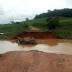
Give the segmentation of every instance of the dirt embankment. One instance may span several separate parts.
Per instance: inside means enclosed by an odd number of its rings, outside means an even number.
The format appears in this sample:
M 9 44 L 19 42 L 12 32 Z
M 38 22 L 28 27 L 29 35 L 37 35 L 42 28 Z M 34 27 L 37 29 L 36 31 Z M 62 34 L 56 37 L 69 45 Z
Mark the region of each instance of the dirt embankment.
M 27 32 L 23 32 L 19 34 L 14 37 L 10 38 L 13 39 L 17 39 L 17 37 L 22 37 L 20 38 L 27 37 L 34 37 L 36 39 L 51 39 L 49 38 L 54 39 L 58 39 L 58 37 L 54 34 L 50 32 L 43 32 L 42 30 L 32 26 L 28 26 L 31 28 L 31 31 Z
M 34 37 L 36 39 L 48 39 L 52 38 L 53 39 L 57 39 L 59 37 L 56 37 L 56 35 L 50 32 L 24 32 L 22 33 L 21 33 L 17 35 L 14 37 L 12 37 L 12 39 L 16 39 L 18 37 L 22 37 L 20 38 L 27 37 Z
M 35 27 L 29 26 L 31 29 L 31 31 L 27 32 L 23 32 L 19 34 L 14 37 L 10 38 L 13 39 L 17 39 L 17 37 L 22 37 L 20 38 L 27 37 L 34 37 L 36 39 L 51 39 L 49 38 L 54 39 L 58 39 L 58 37 L 54 34 L 50 32 L 43 32 L 42 30 Z
M 14 52 L 9 52 L 2 55 L 4 56 L 0 58 L 0 72 L 72 72 L 72 55 L 61 55 L 55 54 L 47 53 L 36 51 L 22 52 L 24 51 L 18 51 Z

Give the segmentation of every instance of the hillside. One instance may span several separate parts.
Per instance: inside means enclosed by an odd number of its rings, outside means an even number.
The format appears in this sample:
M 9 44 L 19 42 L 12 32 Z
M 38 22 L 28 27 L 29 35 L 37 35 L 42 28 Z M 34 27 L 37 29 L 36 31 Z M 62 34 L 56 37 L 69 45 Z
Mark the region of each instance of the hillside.
M 47 22 L 46 21 L 47 17 L 43 17 L 45 18 L 39 18 L 31 20 L 20 22 L 18 24 L 14 23 L 16 24 L 10 24 L 0 25 L 0 33 L 4 33 L 5 34 L 0 34 L 0 39 L 5 39 L 13 37 L 23 32 L 27 32 L 31 30 L 31 28 L 29 28 L 29 25 L 40 29 L 45 32 L 47 31 L 51 31 L 49 30 L 48 30 L 46 26 Z M 55 33 L 57 37 L 65 39 L 72 39 L 72 17 L 61 17 L 59 18 L 60 26 L 56 28 L 57 29 L 52 32 Z
M 35 16 L 35 20 L 36 18 L 49 17 L 55 17 L 57 16 L 62 17 L 72 17 L 72 9 L 66 8 L 62 9 L 59 9 L 49 10 L 45 13 L 40 14 Z
M 56 28 L 56 31 L 55 29 L 54 33 L 61 38 L 70 39 L 72 39 L 72 17 L 61 17 L 59 18 L 60 26 Z M 47 22 L 46 21 L 47 17 L 43 17 L 45 18 L 39 18 L 27 21 L 21 22 L 23 24 L 24 23 L 28 25 L 29 25 L 42 29 L 44 31 L 50 31 L 46 29 L 48 28 L 46 26 Z
M 18 34 L 25 31 L 26 32 L 30 30 L 29 26 L 24 24 L 20 24 L 22 23 L 18 24 L 8 24 L 0 25 L 0 33 L 4 33 L 2 34 L 0 34 L 0 39 L 5 39 L 10 38 L 17 35 Z

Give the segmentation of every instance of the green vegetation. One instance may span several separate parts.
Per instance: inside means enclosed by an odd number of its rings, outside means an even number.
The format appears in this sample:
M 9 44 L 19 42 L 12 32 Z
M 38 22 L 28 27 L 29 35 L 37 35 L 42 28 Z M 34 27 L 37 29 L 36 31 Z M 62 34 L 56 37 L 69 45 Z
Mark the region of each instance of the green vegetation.
M 0 57 L 2 57 L 2 54 L 0 54 Z
M 54 29 L 54 32 L 58 37 L 66 39 L 72 39 L 72 17 L 59 17 L 59 21 L 60 25 L 58 27 L 57 26 L 55 31 Z M 47 24 L 46 20 L 47 20 L 48 17 L 43 17 L 45 18 L 39 18 L 27 21 L 21 23 L 24 23 L 28 25 L 29 25 L 42 29 L 44 31 L 51 31 L 49 30 L 48 30 L 46 26 Z
M 21 24 L 8 24 L 0 25 L 0 33 L 4 33 L 5 34 L 0 34 L 0 39 L 4 39 L 12 37 L 24 31 L 29 31 L 30 30 L 29 26 L 23 23 L 24 24 L 19 23 Z
M 62 9 L 54 9 L 53 11 L 49 10 L 48 11 L 47 13 L 43 13 L 35 16 L 35 18 L 39 18 L 46 17 L 57 17 L 55 16 L 64 17 L 72 17 L 72 9 L 66 8 Z
M 53 17 L 51 17 L 47 18 L 46 22 L 47 20 L 47 25 L 46 25 L 49 30 L 55 30 L 57 26 L 58 28 L 59 24 L 59 19 L 57 17 L 51 18 Z

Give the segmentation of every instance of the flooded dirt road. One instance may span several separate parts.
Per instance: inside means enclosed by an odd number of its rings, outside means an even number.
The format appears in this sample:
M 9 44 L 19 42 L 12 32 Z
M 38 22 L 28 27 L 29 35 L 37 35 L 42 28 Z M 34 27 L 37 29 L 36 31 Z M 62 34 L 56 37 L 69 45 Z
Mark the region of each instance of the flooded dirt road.
M 5 41 L 4 39 L 4 41 L 0 41 L 0 55 L 2 52 L 2 57 L 0 57 L 0 72 L 72 72 L 72 40 L 60 39 L 58 37 L 57 38 L 55 34 L 48 32 L 23 32 L 12 38 L 10 38 L 14 40 Z M 34 37 L 35 41 L 39 44 L 35 45 L 20 45 L 16 43 L 17 36 L 18 37 L 22 37 L 20 38 L 27 37 Z M 40 30 L 34 27 L 31 27 L 32 29 L 32 31 L 36 30 Z
M 17 44 L 14 40 L 6 41 L 0 41 L 0 53 L 4 53 L 2 55 L 2 57 L 0 57 L 0 72 L 72 72 L 72 40 L 56 39 L 35 39 L 38 43 L 38 44 L 34 46 L 32 45 L 21 45 Z
M 72 40 L 64 40 L 56 39 L 58 40 L 52 39 L 53 40 L 49 39 L 51 40 L 47 39 L 49 40 L 45 39 L 44 40 L 42 39 L 37 40 L 39 39 L 35 40 L 39 43 L 38 44 L 34 46 L 30 45 L 29 46 L 27 45 L 20 45 L 14 42 L 14 43 L 10 41 L 0 41 L 0 54 L 3 53 L 5 53 L 11 51 L 26 51 L 35 50 L 42 51 L 47 53 L 51 53 L 64 54 L 71 54 L 72 56 Z M 51 42 L 50 43 L 50 41 L 51 41 Z

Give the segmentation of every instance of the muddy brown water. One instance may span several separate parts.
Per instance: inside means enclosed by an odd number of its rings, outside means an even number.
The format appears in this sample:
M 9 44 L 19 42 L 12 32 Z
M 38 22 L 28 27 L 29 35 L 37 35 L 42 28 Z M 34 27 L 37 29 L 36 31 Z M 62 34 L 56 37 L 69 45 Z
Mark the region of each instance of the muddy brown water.
M 0 41 L 0 54 L 5 53 L 10 51 L 30 51 L 30 50 L 38 50 L 38 51 L 42 51 L 47 53 L 56 53 L 56 54 L 71 54 L 72 55 L 72 40 L 59 40 L 57 41 L 57 44 L 54 44 L 54 45 L 49 45 L 49 43 L 48 44 L 45 44 L 45 43 L 44 44 L 38 44 L 34 46 L 20 45 L 14 42 L 14 43 L 10 41 Z M 41 42 L 42 42 L 40 39 Z M 45 42 L 43 41 L 43 42 Z M 48 41 L 48 40 L 47 40 Z M 52 41 L 52 40 L 51 41 Z M 53 40 L 54 41 L 54 40 Z M 51 42 L 50 42 L 51 43 Z M 55 43 L 55 42 L 54 43 Z

